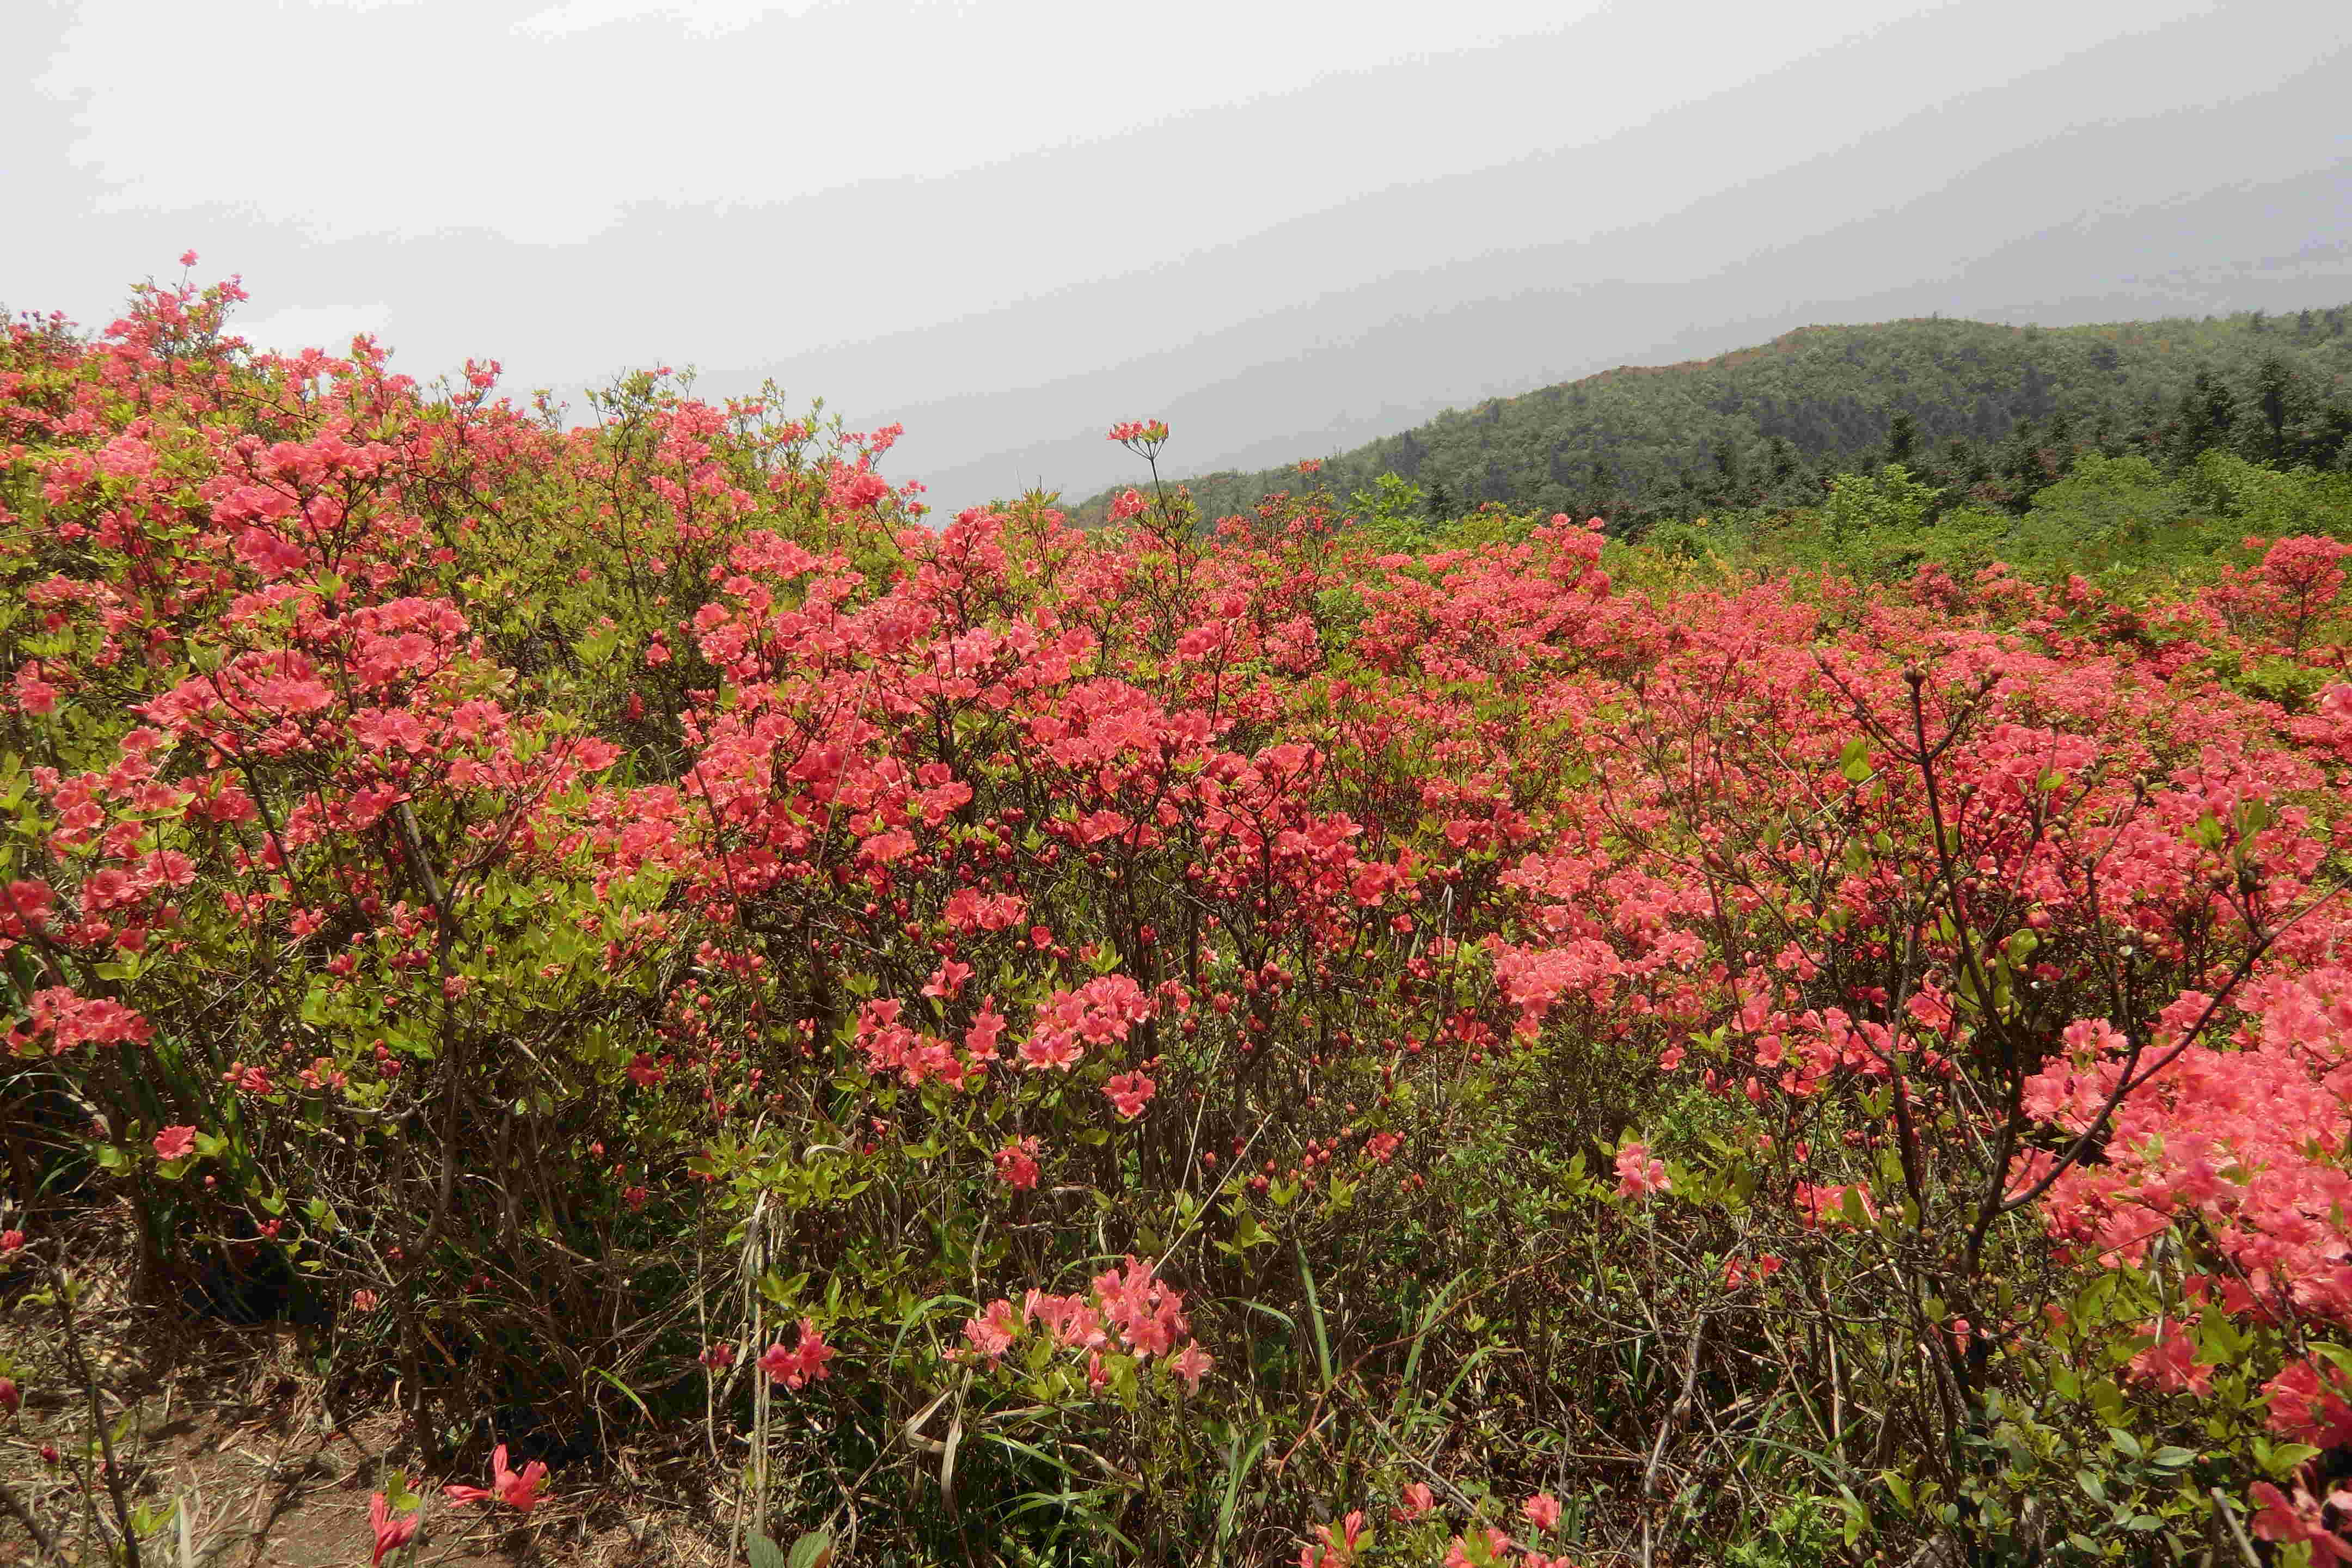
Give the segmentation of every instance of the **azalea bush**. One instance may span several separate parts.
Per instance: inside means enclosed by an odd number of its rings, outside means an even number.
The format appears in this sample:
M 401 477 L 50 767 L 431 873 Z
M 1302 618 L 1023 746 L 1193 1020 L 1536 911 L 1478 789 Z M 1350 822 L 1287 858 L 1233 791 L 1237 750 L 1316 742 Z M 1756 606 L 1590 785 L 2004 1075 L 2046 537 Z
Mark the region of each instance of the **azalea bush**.
M 1107 531 L 1076 531 L 1043 494 L 939 521 L 879 467 L 893 439 L 760 397 L 710 405 L 665 372 L 621 380 L 578 423 L 497 396 L 494 364 L 420 386 L 362 338 L 344 355 L 259 353 L 233 336 L 236 286 L 149 285 L 104 334 L 24 318 L 0 350 L 0 932 L 12 988 L 1 1092 L 12 1178 L 0 1287 L 50 1289 L 125 1228 L 154 1310 L 291 1316 L 318 1327 L 320 1376 L 338 1409 L 398 1400 L 414 1460 L 463 1500 L 519 1509 L 592 1478 L 624 1437 L 700 1458 L 709 1537 L 735 1554 L 817 1534 L 844 1562 L 1860 1563 L 1926 1546 L 2017 1563 L 2260 1550 L 2294 1562 L 2352 1555 L 2336 1480 L 2352 1448 L 2347 819 L 2352 713 L 2341 544 L 2282 532 L 2219 576 L 2120 603 L 2086 581 L 2008 571 L 1709 580 L 1563 516 L 1401 540 L 1309 487 L 1213 520 L 1156 473 L 1165 425 L 1113 426 L 1140 465 Z M 404 1477 L 373 1516 L 379 1555 L 413 1543 Z

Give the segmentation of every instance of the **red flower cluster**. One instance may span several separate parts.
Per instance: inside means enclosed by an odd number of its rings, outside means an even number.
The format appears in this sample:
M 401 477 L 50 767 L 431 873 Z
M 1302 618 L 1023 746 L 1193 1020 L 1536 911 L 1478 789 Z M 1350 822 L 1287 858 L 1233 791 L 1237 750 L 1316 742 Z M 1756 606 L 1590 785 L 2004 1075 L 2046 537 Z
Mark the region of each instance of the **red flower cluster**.
M 1098 1387 L 1110 1378 L 1105 1353 L 1144 1359 L 1158 1355 L 1193 1390 L 1214 1363 L 1190 1331 L 1181 1292 L 1170 1289 L 1157 1278 L 1150 1264 L 1131 1256 L 1123 1264 L 1095 1278 L 1090 1295 L 1055 1295 L 1031 1289 L 1017 1306 L 1008 1298 L 999 1298 L 964 1323 L 963 1335 L 969 1355 L 993 1361 L 1003 1356 L 1030 1323 L 1039 1324 L 1059 1349 L 1086 1352 L 1088 1381 Z
M 772 1344 L 758 1359 L 757 1365 L 771 1380 L 796 1392 L 810 1383 L 827 1377 L 826 1364 L 836 1353 L 809 1318 L 801 1319 L 797 1342 L 788 1350 L 781 1342 Z

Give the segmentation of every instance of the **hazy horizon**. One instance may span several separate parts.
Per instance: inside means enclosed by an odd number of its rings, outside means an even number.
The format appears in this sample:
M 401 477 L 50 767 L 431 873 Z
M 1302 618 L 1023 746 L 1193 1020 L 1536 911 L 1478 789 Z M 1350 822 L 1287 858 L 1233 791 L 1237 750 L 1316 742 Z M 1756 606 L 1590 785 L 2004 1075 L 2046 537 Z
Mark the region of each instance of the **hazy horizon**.
M 2313 4 L 1821 5 L 1778 16 L 1731 5 L 1496 5 L 1436 17 L 1401 5 L 1195 7 L 1184 29 L 1059 3 L 947 5 L 913 0 L 580 0 L 444 6 L 390 0 L 236 0 L 204 9 L 42 0 L 5 24 L 29 89 L 6 100 L 0 176 L 27 246 L 0 268 L 0 301 L 103 325 L 136 279 L 195 247 L 201 279 L 241 273 L 254 297 L 237 330 L 278 348 L 376 331 L 408 373 L 430 378 L 470 354 L 504 361 L 509 390 L 578 391 L 631 365 L 695 363 L 714 396 L 777 378 L 795 399 L 820 394 L 856 427 L 907 425 L 887 469 L 946 510 L 1042 482 L 1076 499 L 1134 471 L 1101 430 L 1120 417 L 1169 418 L 1175 473 L 1266 465 L 1349 447 L 1453 406 L 1625 364 L 1703 358 L 1806 325 L 1937 314 L 2063 326 L 2091 320 L 2336 304 L 2352 298 L 2352 130 L 2340 111 L 2352 11 Z M 286 105 L 228 138 L 209 131 L 205 83 Z M 409 86 L 371 96 L 353 70 Z

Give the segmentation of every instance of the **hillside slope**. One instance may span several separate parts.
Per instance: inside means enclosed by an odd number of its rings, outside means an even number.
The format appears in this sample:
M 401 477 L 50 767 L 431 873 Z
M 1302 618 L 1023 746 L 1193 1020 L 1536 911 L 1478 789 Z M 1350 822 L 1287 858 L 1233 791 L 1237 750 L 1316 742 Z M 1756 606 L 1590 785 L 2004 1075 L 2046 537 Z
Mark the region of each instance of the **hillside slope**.
M 1389 471 L 1415 481 L 1438 510 L 1470 510 L 1484 503 L 1603 517 L 1629 526 L 1715 508 L 1790 502 L 1818 492 L 1819 476 L 1887 457 L 1890 426 L 1908 415 L 1916 455 L 1979 459 L 2027 426 L 2058 421 L 2087 435 L 2104 426 L 2145 437 L 2175 422 L 2200 372 L 2231 392 L 2230 419 L 2253 416 L 2248 389 L 2263 362 L 2277 359 L 2291 374 L 2285 420 L 2315 445 L 2331 412 L 2352 400 L 2352 309 L 2343 306 L 2289 316 L 2175 319 L 2046 329 L 1937 318 L 1803 329 L 1714 359 L 1660 367 L 1624 367 L 1510 398 L 1490 400 L 1328 458 L 1320 482 L 1342 496 Z M 1193 476 L 1188 481 L 1207 515 L 1231 513 L 1298 480 L 1295 468 Z M 1107 500 L 1097 496 L 1077 509 L 1082 519 L 1098 518 Z

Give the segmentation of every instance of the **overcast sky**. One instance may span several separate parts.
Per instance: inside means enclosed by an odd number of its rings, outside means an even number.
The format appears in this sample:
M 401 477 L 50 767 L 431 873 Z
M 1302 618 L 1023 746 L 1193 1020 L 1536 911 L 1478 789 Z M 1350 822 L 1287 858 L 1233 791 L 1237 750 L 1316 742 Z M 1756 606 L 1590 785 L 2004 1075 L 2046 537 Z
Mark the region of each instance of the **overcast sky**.
M 573 388 L 633 364 L 698 364 L 713 394 L 777 377 L 795 397 L 821 394 L 857 426 L 907 423 L 890 468 L 952 507 L 1042 480 L 1078 497 L 1129 470 L 1100 431 L 1122 417 L 1168 416 L 1180 468 L 1270 463 L 1347 446 L 1456 404 L 1606 368 L 1720 352 L 1806 323 L 1940 312 L 2049 322 L 2352 301 L 2352 6 L 2340 0 L 1745 0 L 1190 1 L 1156 5 L 1011 0 L 0 0 L 0 303 L 105 323 L 134 280 L 197 248 L 201 279 L 240 273 L 253 296 L 239 330 L 278 348 L 375 332 L 425 378 L 474 355 L 503 360 L 511 386 Z

